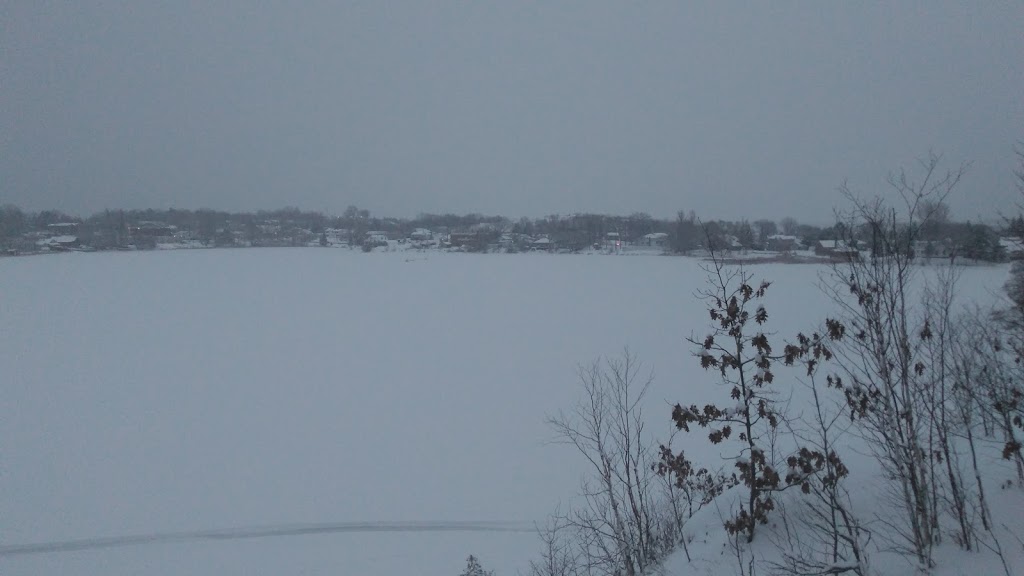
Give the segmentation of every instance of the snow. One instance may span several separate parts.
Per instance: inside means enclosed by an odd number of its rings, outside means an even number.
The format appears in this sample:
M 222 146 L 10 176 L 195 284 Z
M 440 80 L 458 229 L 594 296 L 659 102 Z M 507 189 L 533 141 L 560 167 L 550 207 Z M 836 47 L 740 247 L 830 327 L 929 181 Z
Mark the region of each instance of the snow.
M 77 241 L 77 237 L 72 235 L 61 235 L 44 239 L 37 241 L 38 246 L 39 245 L 66 244 L 73 243 Z
M 722 519 L 729 509 L 738 505 L 739 492 L 734 489 L 719 497 L 719 502 L 698 512 L 688 523 L 685 529 L 689 542 L 690 561 L 680 550 L 666 561 L 662 573 L 671 576 L 695 575 L 704 576 L 732 576 L 740 573 L 733 548 L 722 527 Z M 989 501 L 997 525 L 1001 545 L 1009 560 L 1010 574 L 1020 574 L 1024 561 L 1024 552 L 1018 540 L 1024 533 L 1020 519 L 1024 513 L 1024 497 L 1019 488 L 1000 488 L 996 479 L 1015 475 L 1008 467 L 1000 472 L 1001 461 L 987 463 L 996 473 L 988 479 L 986 496 L 991 496 Z M 883 538 L 885 528 L 877 518 L 886 516 L 887 500 L 880 491 L 881 473 L 868 459 L 858 459 L 856 453 L 846 452 L 843 459 L 848 463 L 853 462 L 851 476 L 845 484 L 850 488 L 854 509 L 874 533 L 873 544 L 884 549 L 896 544 Z M 929 573 L 938 576 L 961 576 L 998 575 L 1006 574 L 997 556 L 987 551 L 964 552 L 947 538 L 945 543 L 937 547 L 934 556 L 936 567 Z M 754 557 L 757 573 L 772 573 L 768 565 L 779 558 L 774 542 L 784 541 L 785 530 L 776 517 L 769 524 L 759 527 L 759 537 L 742 553 L 746 561 Z M 899 576 L 918 573 L 906 557 L 873 549 L 870 559 L 871 573 L 880 576 Z M 801 496 L 798 491 L 783 492 L 778 499 L 782 506 L 791 509 L 799 503 Z
M 724 392 L 685 350 L 685 335 L 707 328 L 704 305 L 690 297 L 705 277 L 696 259 L 643 256 L 625 258 L 535 254 L 493 255 L 431 253 L 412 261 L 403 253 L 308 249 L 213 250 L 74 254 L 0 260 L 0 363 L 5 372 L 0 421 L 0 572 L 12 576 L 34 574 L 458 574 L 470 553 L 500 576 L 525 572 L 540 543 L 527 529 L 574 495 L 584 466 L 566 446 L 552 444 L 545 417 L 573 404 L 578 395 L 577 365 L 630 347 L 656 375 L 645 409 L 653 433 L 666 438 L 671 430 L 670 405 L 721 401 Z M 820 266 L 768 264 L 748 268 L 774 283 L 765 300 L 773 329 L 782 335 L 818 326 L 830 308 L 816 287 Z M 690 547 L 707 574 L 732 573 L 721 553 L 720 519 L 709 509 L 687 529 L 702 537 Z M 141 535 L 136 545 L 33 554 L 3 554 L 16 546 Z M 1006 266 L 965 269 L 960 294 L 983 300 L 1004 281 Z M 301 532 L 296 525 L 389 524 L 396 530 Z M 996 491 L 997 509 L 1013 524 L 1014 490 Z M 693 435 L 693 457 L 721 456 L 700 433 Z M 246 538 L 182 537 L 237 529 L 267 533 Z M 495 522 L 499 530 L 447 530 L 451 522 Z M 667 565 L 670 574 L 690 574 L 693 567 L 677 556 Z

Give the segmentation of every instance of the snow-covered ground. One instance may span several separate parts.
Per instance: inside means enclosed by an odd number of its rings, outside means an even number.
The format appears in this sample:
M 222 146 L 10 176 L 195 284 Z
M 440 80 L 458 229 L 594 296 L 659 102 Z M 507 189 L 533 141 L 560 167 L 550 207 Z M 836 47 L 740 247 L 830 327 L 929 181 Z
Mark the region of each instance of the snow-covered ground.
M 303 249 L 262 249 L 73 254 L 0 261 L 0 574 L 457 574 L 471 552 L 500 576 L 524 571 L 539 545 L 528 529 L 576 492 L 583 465 L 572 451 L 551 441 L 544 419 L 577 398 L 576 365 L 629 348 L 656 374 L 646 413 L 657 436 L 669 435 L 671 402 L 697 403 L 722 396 L 691 355 L 685 336 L 706 334 L 707 313 L 693 295 L 704 280 L 696 259 L 649 256 L 610 258 L 593 255 L 486 255 Z M 774 328 L 781 336 L 817 327 L 831 308 L 816 286 L 823 265 L 751 265 L 754 275 L 775 281 L 766 301 Z M 965 300 L 990 301 L 1006 277 L 1006 266 L 967 268 L 958 294 Z M 66 550 L 68 541 L 89 540 L 78 550 Z M 690 570 L 675 557 L 680 574 Z

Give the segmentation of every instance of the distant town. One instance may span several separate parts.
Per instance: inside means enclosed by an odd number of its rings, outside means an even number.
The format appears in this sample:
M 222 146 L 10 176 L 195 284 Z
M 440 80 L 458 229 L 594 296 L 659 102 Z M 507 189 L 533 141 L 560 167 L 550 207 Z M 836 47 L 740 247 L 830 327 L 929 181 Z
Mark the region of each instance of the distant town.
M 310 247 L 343 248 L 362 251 L 433 250 L 493 253 L 546 252 L 627 254 L 631 253 L 694 254 L 712 248 L 736 258 L 773 258 L 792 261 L 848 258 L 872 250 L 871 231 L 840 223 L 826 227 L 808 225 L 791 218 L 730 221 L 701 219 L 693 212 L 679 212 L 675 220 L 658 219 L 642 212 L 624 216 L 592 214 L 559 215 L 513 220 L 501 216 L 428 214 L 406 219 L 373 216 L 366 210 L 351 206 L 339 217 L 289 208 L 251 213 L 232 213 L 210 210 L 107 210 L 82 219 L 53 209 L 34 213 L 9 205 L 0 207 L 0 255 L 15 256 L 75 251 L 148 250 L 260 247 Z M 1024 258 L 1024 219 L 1018 217 L 998 226 L 953 220 L 945 204 L 928 205 L 914 231 L 912 249 L 920 257 L 994 262 Z

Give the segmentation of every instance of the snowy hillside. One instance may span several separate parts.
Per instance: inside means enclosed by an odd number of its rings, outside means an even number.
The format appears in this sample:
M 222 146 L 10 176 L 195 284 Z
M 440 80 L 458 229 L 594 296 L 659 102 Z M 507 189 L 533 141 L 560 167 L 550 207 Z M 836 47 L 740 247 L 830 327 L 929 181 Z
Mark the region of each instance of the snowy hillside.
M 705 278 L 696 260 L 687 258 L 571 256 L 372 253 L 312 249 L 78 254 L 0 260 L 0 363 L 4 372 L 0 417 L 0 570 L 4 574 L 457 574 L 471 553 L 500 576 L 525 572 L 540 543 L 529 529 L 576 494 L 585 465 L 571 449 L 553 443 L 545 418 L 578 399 L 577 366 L 629 347 L 656 377 L 644 405 L 650 432 L 662 439 L 672 433 L 671 404 L 713 401 L 723 394 L 693 357 L 686 336 L 704 336 L 708 313 L 693 295 Z M 773 329 L 783 336 L 818 328 L 832 306 L 816 286 L 822 266 L 766 264 L 749 267 L 755 276 L 775 282 L 766 297 Z M 709 506 L 687 524 L 692 562 L 677 553 L 665 567 L 668 574 L 735 574 L 717 510 Z M 988 303 L 1006 278 L 1006 266 L 966 268 L 957 297 Z M 883 503 L 876 495 L 878 471 L 865 456 L 850 475 L 851 495 L 866 515 Z M 988 481 L 998 522 L 1020 527 L 1021 492 L 997 489 L 1003 475 L 997 462 Z M 957 553 L 951 544 L 938 552 L 945 574 L 1002 572 L 986 555 L 943 561 Z M 873 562 L 881 574 L 904 574 L 911 568 L 881 554 Z M 704 457 L 721 459 L 698 431 L 687 439 Z M 106 538 L 111 545 L 59 551 L 68 542 Z M 1019 570 L 1024 570 L 1020 544 L 1008 536 Z M 752 553 L 770 555 L 765 540 L 758 540 Z M 807 400 L 794 386 L 794 403 Z

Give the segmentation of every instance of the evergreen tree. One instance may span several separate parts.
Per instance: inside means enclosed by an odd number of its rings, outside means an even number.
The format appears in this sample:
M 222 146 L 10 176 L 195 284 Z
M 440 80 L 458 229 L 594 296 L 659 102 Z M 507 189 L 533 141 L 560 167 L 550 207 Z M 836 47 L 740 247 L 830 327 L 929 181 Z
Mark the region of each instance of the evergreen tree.
M 753 229 L 749 222 L 744 220 L 737 225 L 736 232 L 737 242 L 745 249 L 750 249 L 755 247 L 755 234 Z
M 471 554 L 467 559 L 466 567 L 463 572 L 461 572 L 459 576 L 493 576 L 493 571 L 487 571 L 483 569 L 478 559 Z
M 973 260 L 990 261 L 997 261 L 1002 259 L 1003 250 L 998 238 L 994 231 L 986 225 L 968 223 L 965 232 L 961 248 L 964 256 Z
M 1020 238 L 1024 237 L 1024 216 L 1018 215 L 1015 217 L 1010 219 L 1007 224 L 1007 233 L 1011 236 Z

